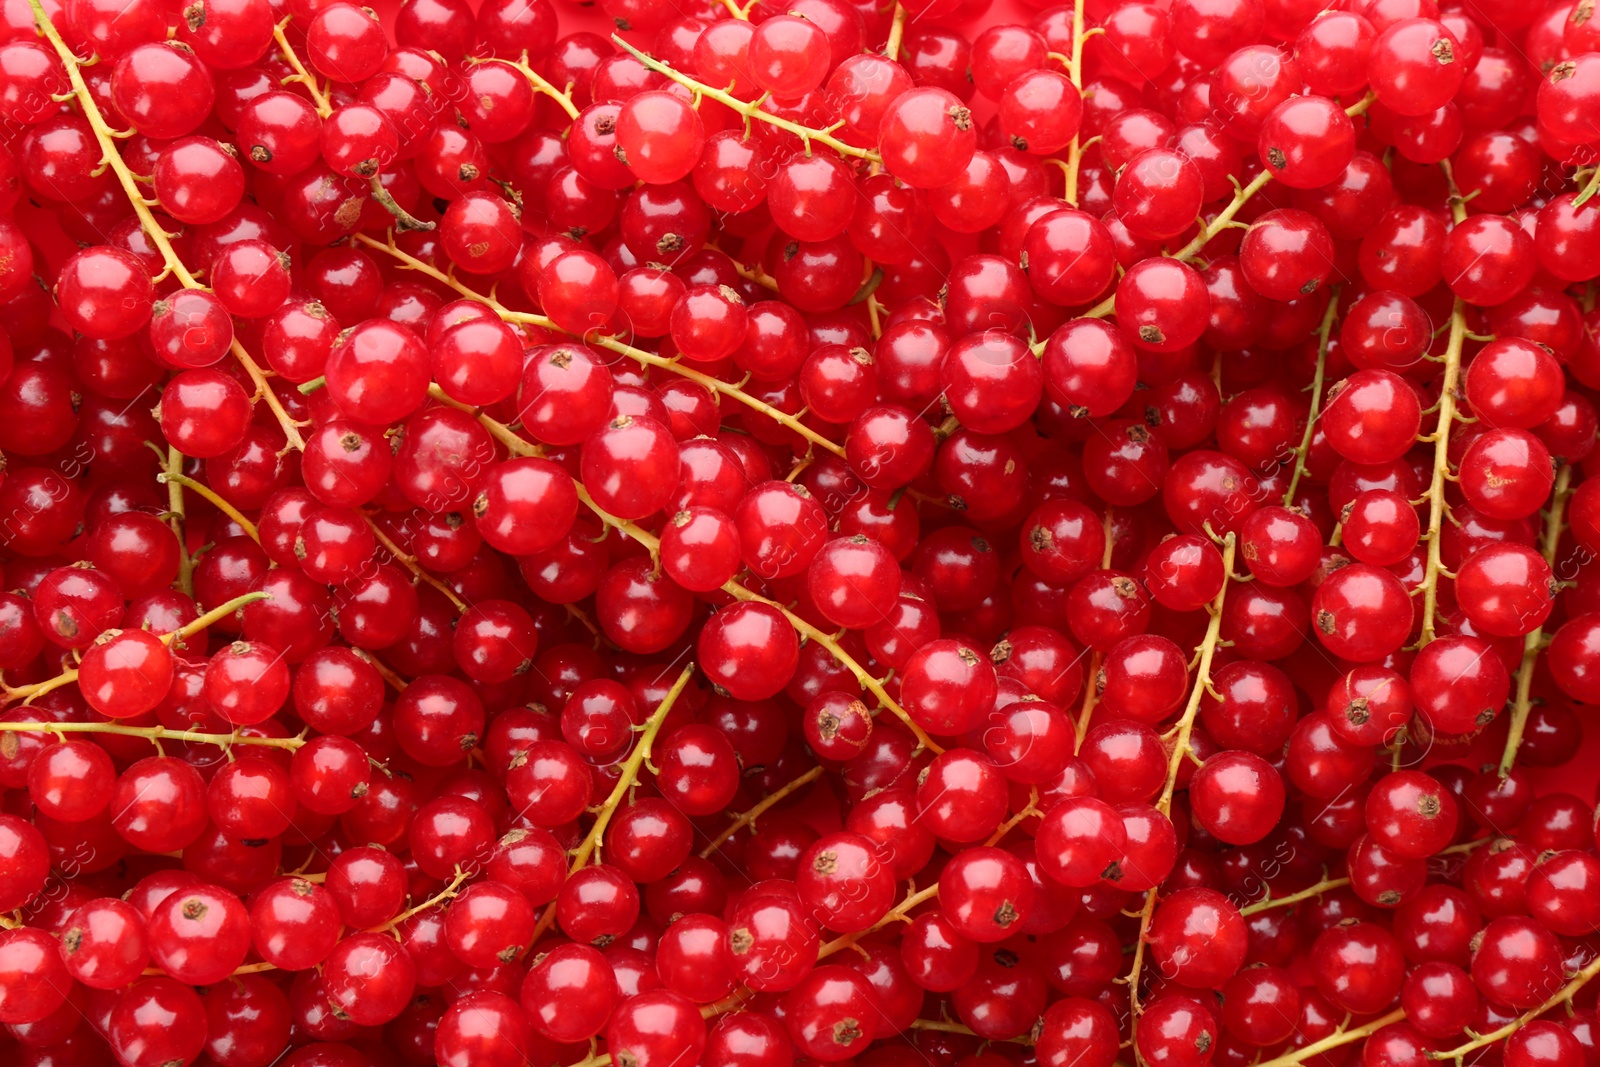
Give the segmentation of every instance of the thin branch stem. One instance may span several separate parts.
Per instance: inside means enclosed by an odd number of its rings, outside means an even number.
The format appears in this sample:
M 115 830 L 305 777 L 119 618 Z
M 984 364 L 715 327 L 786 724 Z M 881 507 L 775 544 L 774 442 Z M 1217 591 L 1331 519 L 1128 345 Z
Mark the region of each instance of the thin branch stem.
M 1266 168 L 1249 183 L 1238 190 L 1234 198 L 1214 219 L 1202 226 L 1198 234 L 1172 256 L 1186 262 L 1197 256 L 1210 240 L 1225 229 L 1247 202 L 1273 179 L 1272 172 Z
M 1230 226 L 1234 217 L 1252 197 L 1273 179 L 1272 171 L 1265 169 L 1247 185 L 1239 188 L 1231 202 L 1211 221 L 1201 225 L 1198 233 L 1182 248 L 1170 257 L 1185 262 L 1194 259 L 1215 236 Z M 1115 314 L 1115 293 L 1084 312 L 1081 317 L 1092 318 L 1104 318 Z
M 699 854 L 704 858 L 709 857 L 740 830 L 755 823 L 756 819 L 784 799 L 822 776 L 823 768 L 817 765 L 767 796 L 735 819 L 733 823 L 713 839 Z
M 210 486 L 190 478 L 178 471 L 163 471 L 157 475 L 157 482 L 186 488 L 196 493 L 224 513 L 235 523 L 253 540 L 259 543 L 260 539 L 256 525 L 247 518 L 233 505 L 214 491 Z
M 1570 1002 L 1579 991 L 1600 973 L 1600 956 L 1573 975 L 1561 989 L 1541 1004 L 1501 1027 L 1477 1036 L 1454 1048 L 1427 1052 L 1427 1057 L 1432 1060 L 1455 1060 L 1459 1062 L 1471 1053 L 1503 1040 L 1543 1014 Z M 1395 1010 L 1355 1028 L 1340 1029 L 1322 1039 L 1274 1058 L 1262 1061 L 1255 1067 L 1292 1067 L 1322 1053 L 1366 1038 L 1387 1026 L 1405 1020 L 1405 1010 Z
M 353 652 L 360 658 L 376 669 L 385 682 L 397 692 L 405 691 L 409 683 L 370 652 L 364 649 L 352 648 Z
M 393 196 L 383 184 L 380 175 L 374 174 L 369 178 L 368 187 L 373 199 L 394 218 L 396 228 L 403 232 L 416 231 L 434 231 L 437 227 L 436 222 L 419 220 L 395 200 Z M 325 378 L 318 378 L 319 383 L 325 384 Z M 306 388 L 302 386 L 300 392 L 307 393 Z
M 733 580 L 721 587 L 723 591 L 743 601 L 763 603 L 779 611 L 800 634 L 825 648 L 836 661 L 853 675 L 858 683 L 870 692 L 880 705 L 895 715 L 915 736 L 922 747 L 937 754 L 943 752 L 944 748 L 932 740 L 895 699 L 891 697 L 878 679 L 865 669 L 838 644 L 831 635 L 823 632 L 781 604 L 753 592 Z M 650 540 L 641 542 L 654 553 L 656 540 L 653 536 L 646 535 Z M 633 531 L 623 530 L 638 540 Z
M 1074 87 L 1081 91 L 1082 85 L 1082 58 L 1084 42 L 1084 18 L 1085 0 L 1074 0 L 1072 23 L 1072 48 L 1067 74 Z M 1081 160 L 1083 152 L 1081 133 L 1074 136 L 1069 146 L 1067 158 L 1064 167 L 1064 201 L 1076 209 L 1079 202 L 1078 188 Z
M 170 648 L 176 643 L 181 647 L 182 641 L 257 600 L 272 600 L 272 593 L 254 592 L 232 599 L 169 633 L 162 633 L 162 643 Z M 110 728 L 110 723 L 0 723 L 0 728 L 21 731 L 37 728 L 45 729 L 46 733 L 57 726 L 78 726 L 78 733 L 124 734 L 131 737 L 178 737 L 159 726 Z M 51 678 L 12 688 L 0 677 L 0 702 L 30 704 L 47 693 L 78 680 L 78 672 L 74 667 Z M 231 734 L 195 734 L 195 737 L 179 737 L 180 741 L 202 741 L 211 737 L 222 737 L 223 741 L 206 741 L 206 744 L 224 744 Z
M 468 874 L 458 867 L 450 883 L 436 894 L 423 902 L 405 910 L 386 922 L 372 928 L 368 932 L 383 932 L 395 930 L 401 923 L 438 905 L 455 897 L 459 888 L 468 879 Z
M 1532 707 L 1531 691 L 1538 655 L 1542 645 L 1545 627 L 1541 625 L 1525 636 L 1523 656 L 1517 675 L 1515 697 L 1509 722 L 1509 732 L 1498 768 L 1499 778 L 1506 778 L 1513 768 Z M 1547 564 L 1553 564 L 1563 525 L 1564 510 L 1570 487 L 1572 464 L 1564 464 L 1556 476 L 1540 549 Z
M 782 604 L 755 593 L 733 579 L 721 586 L 722 591 L 742 601 L 762 603 L 779 612 L 799 634 L 825 648 L 837 663 L 846 668 L 863 688 L 870 692 L 880 705 L 893 713 L 914 735 L 922 747 L 937 754 L 944 751 L 884 688 L 883 684 L 842 648 L 832 635 L 822 631 Z M 600 508 L 584 486 L 574 482 L 580 502 L 607 526 L 615 528 L 643 546 L 655 559 L 659 551 L 659 538 L 635 523 L 617 518 Z M 507 426 L 483 414 L 478 414 L 479 422 L 515 455 L 538 456 L 542 450 L 537 446 L 521 438 Z
M 0 721 L 0 732 L 17 732 L 59 734 L 69 733 L 102 734 L 144 738 L 156 742 L 167 740 L 220 746 L 225 749 L 235 744 L 280 748 L 292 751 L 304 745 L 306 740 L 296 737 L 276 738 L 237 734 L 216 734 L 198 731 L 173 730 L 161 726 L 149 727 L 132 727 L 113 722 L 32 722 Z
M 503 63 L 520 72 L 537 92 L 548 97 L 557 103 L 571 120 L 575 120 L 579 117 L 580 111 L 573 102 L 568 92 L 561 91 L 534 70 L 528 62 L 527 53 L 524 52 L 520 61 L 512 61 L 498 58 L 484 61 Z
M 1098 697 L 1098 680 L 1104 659 L 1104 653 L 1096 649 L 1091 656 L 1084 694 L 1075 730 L 1074 752 L 1081 751 Z M 1100 570 L 1110 570 L 1116 542 L 1112 507 L 1108 504 L 1103 515 L 1103 549 Z
M 1358 1027 L 1338 1030 L 1321 1039 L 1272 1059 L 1260 1062 L 1254 1067 L 1290 1067 L 1322 1053 L 1366 1038 L 1384 1027 L 1403 1020 L 1405 1016 L 1404 1010 L 1396 1010 Z
M 1446 483 L 1451 478 L 1448 452 L 1450 433 L 1456 409 L 1456 390 L 1461 370 L 1461 359 L 1466 330 L 1464 304 L 1458 297 L 1454 303 L 1449 326 L 1449 338 L 1444 356 L 1437 424 L 1431 436 L 1434 447 L 1431 482 L 1427 493 L 1429 516 L 1425 536 L 1428 545 L 1423 584 L 1423 610 L 1418 647 L 1425 646 L 1433 640 L 1438 599 L 1438 579 L 1443 570 L 1441 551 L 1441 534 L 1446 508 Z
M 272 598 L 267 592 L 257 591 L 239 596 L 209 611 L 174 631 L 161 635 L 159 639 L 169 647 L 227 617 L 252 602 Z M 69 669 L 49 679 L 13 688 L 5 686 L 0 679 L 0 700 L 7 704 L 20 700 L 26 703 L 43 694 L 77 680 L 79 673 L 76 669 Z M 163 731 L 160 727 L 144 729 L 125 727 L 117 730 L 81 730 L 77 732 L 101 732 L 124 733 L 128 736 L 177 737 L 176 733 Z M 100 727 L 107 724 L 58 724 L 0 723 L 0 729 L 28 730 L 38 726 L 48 731 L 58 726 Z M 208 737 L 227 737 L 230 735 L 204 735 Z
M 369 515 L 363 515 L 378 542 L 394 559 L 411 572 L 415 579 L 429 585 L 446 597 L 459 612 L 466 612 L 468 605 L 455 592 L 450 586 L 422 568 L 416 558 L 399 547 Z
M 1464 1044 L 1448 1050 L 1428 1053 L 1430 1059 L 1457 1059 L 1477 1050 L 1505 1039 L 1534 1019 L 1555 1008 L 1570 1002 L 1577 993 L 1600 972 L 1600 956 L 1573 975 L 1564 987 L 1540 1005 L 1507 1024 L 1487 1033 L 1481 1034 Z
M 230 977 L 235 976 L 270 972 L 278 969 L 275 965 L 263 962 L 244 964 L 230 972 Z M 168 976 L 168 972 L 158 967 L 147 967 L 140 973 L 144 976 Z
M 1233 220 L 1246 203 L 1275 177 L 1270 169 L 1264 169 L 1249 184 L 1239 188 L 1232 201 L 1208 223 L 1202 223 L 1197 234 L 1184 246 L 1169 256 L 1184 262 L 1191 262 L 1217 234 L 1235 225 Z M 1104 318 L 1115 312 L 1115 298 L 1113 294 L 1084 313 L 1081 317 Z M 1361 101 L 1345 110 L 1348 115 L 1355 116 L 1365 111 L 1376 98 L 1370 94 Z M 1082 51 L 1080 39 L 1077 50 Z M 1096 31 L 1088 31 L 1091 36 Z
M 176 446 L 169 445 L 163 465 L 163 471 L 168 477 L 168 494 L 169 524 L 178 543 L 179 561 L 178 583 L 181 590 L 189 596 L 193 597 L 193 573 L 194 561 L 189 552 L 186 536 L 186 512 L 182 484 L 171 477 L 182 474 L 183 456 Z
M 1156 805 L 1163 814 L 1169 812 L 1182 762 L 1186 755 L 1195 720 L 1203 698 L 1211 681 L 1210 670 L 1218 645 L 1224 604 L 1228 590 L 1228 576 L 1232 576 L 1236 552 L 1236 535 L 1230 532 L 1223 540 L 1223 572 L 1225 579 L 1209 609 L 1210 618 L 1200 649 L 1195 681 L 1186 706 L 1175 728 L 1173 751 L 1170 755 L 1165 784 Z
M 1350 884 L 1350 879 L 1346 877 L 1323 880 L 1303 890 L 1280 897 L 1271 897 L 1240 908 L 1240 915 L 1247 916 L 1269 910 L 1294 904 L 1306 900 L 1318 897 L 1327 892 Z
M 900 2 L 896 2 L 885 48 L 885 56 L 891 60 L 897 60 L 904 34 L 907 17 L 907 13 Z
M 707 98 L 717 101 L 738 113 L 746 119 L 765 122 L 798 136 L 808 146 L 813 143 L 825 146 L 842 155 L 877 163 L 882 161 L 877 152 L 849 144 L 836 138 L 827 130 L 809 128 L 770 112 L 764 111 L 755 103 L 741 100 L 724 90 L 712 87 L 682 73 L 630 45 L 618 35 L 613 34 L 611 39 L 616 46 L 630 54 L 648 68 Z
M 1037 806 L 1039 798 L 1037 787 L 1030 790 L 1029 800 L 1023 807 L 999 825 L 993 833 L 983 843 L 983 847 L 994 847 L 1014 829 L 1030 817 L 1038 817 L 1041 813 Z
M 900 922 L 909 921 L 910 912 L 924 902 L 938 898 L 939 886 L 935 884 L 924 889 L 911 892 L 871 927 L 864 931 L 844 935 L 820 946 L 818 953 L 818 961 L 850 947 L 860 940 L 880 930 Z
M 1283 498 L 1285 507 L 1292 507 L 1300 480 L 1306 472 L 1306 458 L 1313 439 L 1323 397 L 1323 388 L 1326 366 L 1326 358 L 1330 342 L 1333 325 L 1337 317 L 1339 293 L 1335 286 L 1319 328 L 1317 355 L 1311 388 L 1311 399 L 1304 432 L 1300 443 L 1295 450 L 1295 459 L 1290 481 Z

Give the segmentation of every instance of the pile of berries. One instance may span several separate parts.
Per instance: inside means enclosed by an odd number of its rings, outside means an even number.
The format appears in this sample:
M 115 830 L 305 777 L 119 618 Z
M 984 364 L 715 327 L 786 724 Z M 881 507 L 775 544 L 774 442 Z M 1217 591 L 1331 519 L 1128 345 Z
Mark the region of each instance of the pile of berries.
M 1381 1067 L 1600 1067 L 1600 868 L 1589 766 L 1539 776 L 1584 750 L 1581 704 L 1600 701 L 1600 308 L 1600 25 L 1591 0 L 1098 0 L 990 12 L 991 0 L 599 0 L 605 21 L 540 0 L 406 0 L 392 19 L 343 0 L 6 0 L 0 20 L 0 1062 L 10 1067 Z

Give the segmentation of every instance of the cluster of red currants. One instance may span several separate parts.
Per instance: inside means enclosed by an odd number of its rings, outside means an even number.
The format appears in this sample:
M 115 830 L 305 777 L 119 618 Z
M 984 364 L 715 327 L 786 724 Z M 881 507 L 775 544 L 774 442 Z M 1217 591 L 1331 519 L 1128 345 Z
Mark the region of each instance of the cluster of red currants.
M 0 17 L 0 869 L 0 1063 L 22 1067 L 1404 1067 L 1600 1067 L 1600 852 L 1582 766 L 1535 779 L 1585 749 L 1577 710 L 1600 694 L 1600 342 L 1600 25 L 1591 0 L 1099 0 L 990 14 L 991 0 L 600 0 L 609 33 L 559 32 L 551 0 L 405 0 L 391 20 L 340 0 L 5 0 Z

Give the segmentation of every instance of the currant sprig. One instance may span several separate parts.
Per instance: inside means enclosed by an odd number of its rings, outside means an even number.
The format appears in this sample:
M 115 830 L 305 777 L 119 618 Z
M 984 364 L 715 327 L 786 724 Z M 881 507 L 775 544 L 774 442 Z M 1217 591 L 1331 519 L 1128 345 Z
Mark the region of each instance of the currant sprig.
M 234 614 L 250 603 L 270 599 L 270 594 L 258 591 L 240 595 L 208 611 L 174 631 L 158 636 L 161 643 L 168 646 L 181 643 L 187 638 Z M 125 727 L 104 723 L 35 723 L 14 722 L 0 724 L 0 730 L 53 732 L 58 726 L 69 732 L 98 732 L 106 732 L 157 739 L 161 737 L 177 737 L 174 733 L 159 727 L 143 728 Z M 78 669 L 68 669 L 46 680 L 21 686 L 0 688 L 4 703 L 31 703 L 34 699 L 62 686 L 76 682 L 79 676 Z M 281 744 L 285 739 L 242 739 L 247 743 L 278 743 L 277 747 L 296 748 L 300 742 Z M 231 735 L 204 735 L 225 739 L 206 743 L 224 743 Z M 197 737 L 183 737 L 178 740 L 197 740 Z
M 602 334 L 586 336 L 585 342 L 619 353 L 643 365 L 681 376 L 702 386 L 717 395 L 730 397 L 799 435 L 813 445 L 841 457 L 845 454 L 843 446 L 814 431 L 800 419 L 777 409 L 743 391 L 740 384 L 728 383 L 683 364 Z M 477 292 L 455 277 L 454 273 L 442 271 L 398 248 L 392 240 L 380 241 L 364 234 L 354 237 L 359 243 L 396 259 L 407 269 L 431 277 L 464 296 L 493 310 L 503 321 L 533 325 L 548 329 L 560 329 L 545 316 L 511 310 L 499 302 L 492 291 L 487 294 Z
M 50 43 L 68 76 L 76 102 L 94 134 L 102 153 L 103 162 L 113 171 L 152 246 L 163 260 L 166 272 L 177 278 L 185 289 L 198 290 L 206 289 L 185 266 L 173 248 L 168 234 L 155 219 L 150 209 L 159 203 L 144 196 L 136 178 L 123 160 L 117 142 L 123 136 L 109 126 L 82 75 L 80 62 L 52 23 L 38 0 L 29 0 L 38 30 Z M 228 347 L 255 386 L 256 396 L 268 405 L 291 447 L 301 451 L 304 444 L 297 425 L 289 416 L 271 387 L 266 375 L 235 337 Z
M 695 666 L 691 663 L 684 667 L 666 695 L 642 726 L 612 790 L 595 812 L 595 819 L 581 841 L 572 851 L 568 870 L 569 876 L 585 867 L 593 856 L 599 852 L 606 830 L 618 808 L 631 793 L 642 767 L 651 767 L 650 760 L 653 745 L 665 721 L 695 673 Z M 534 929 L 530 944 L 536 944 L 540 937 L 555 922 L 556 910 L 553 906 L 546 909 Z
M 841 646 L 833 635 L 825 633 L 785 606 L 754 592 L 735 579 L 723 585 L 721 590 L 740 601 L 765 605 L 781 614 L 801 637 L 821 645 L 842 666 L 885 708 L 889 709 L 916 737 L 920 747 L 935 753 L 944 751 L 885 689 L 882 680 L 874 677 Z M 605 525 L 616 529 L 645 547 L 654 558 L 659 554 L 660 539 L 635 523 L 620 519 L 605 512 L 582 485 L 576 485 L 579 501 Z M 531 456 L 539 455 L 538 446 L 524 440 L 508 427 L 481 413 L 478 421 L 513 454 Z
M 705 84 L 638 50 L 619 35 L 613 34 L 612 41 L 616 46 L 631 55 L 646 67 L 689 89 L 698 96 L 716 101 L 744 117 L 746 121 L 758 121 L 772 125 L 798 137 L 808 149 L 813 144 L 828 148 L 842 156 L 853 158 L 880 165 L 883 160 L 876 151 L 852 145 L 832 135 L 845 125 L 842 121 L 824 129 L 813 129 L 762 109 L 760 105 L 765 98 L 752 102 L 743 101 L 723 89 Z
M 1163 814 L 1169 813 L 1182 763 L 1191 756 L 1190 741 L 1202 700 L 1211 686 L 1211 666 L 1220 643 L 1223 612 L 1235 561 L 1237 536 L 1231 531 L 1221 537 L 1223 582 L 1208 608 L 1208 621 L 1204 636 L 1194 655 L 1195 678 L 1183 710 L 1175 724 L 1162 735 L 1162 742 L 1170 746 L 1164 783 L 1154 806 Z M 1149 933 L 1160 893 L 1158 888 L 1147 890 L 1139 916 L 1138 936 L 1134 943 L 1132 964 L 1125 978 L 1135 1034 L 1143 1008 L 1140 997 L 1140 985 Z

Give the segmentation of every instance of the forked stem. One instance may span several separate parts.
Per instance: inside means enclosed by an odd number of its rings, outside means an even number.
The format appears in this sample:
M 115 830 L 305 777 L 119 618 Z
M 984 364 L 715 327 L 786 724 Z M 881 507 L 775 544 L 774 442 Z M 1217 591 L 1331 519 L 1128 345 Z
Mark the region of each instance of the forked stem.
M 188 477 L 179 471 L 165 470 L 157 475 L 157 482 L 189 489 L 208 501 L 242 529 L 248 537 L 259 543 L 260 539 L 257 526 L 247 518 L 233 505 L 214 491 L 211 487 Z
M 274 27 L 274 39 L 283 57 L 295 73 L 284 81 L 295 81 L 305 86 L 319 116 L 326 120 L 332 113 L 332 106 L 313 75 L 306 68 L 287 38 L 285 30 L 293 17 L 286 17 Z

